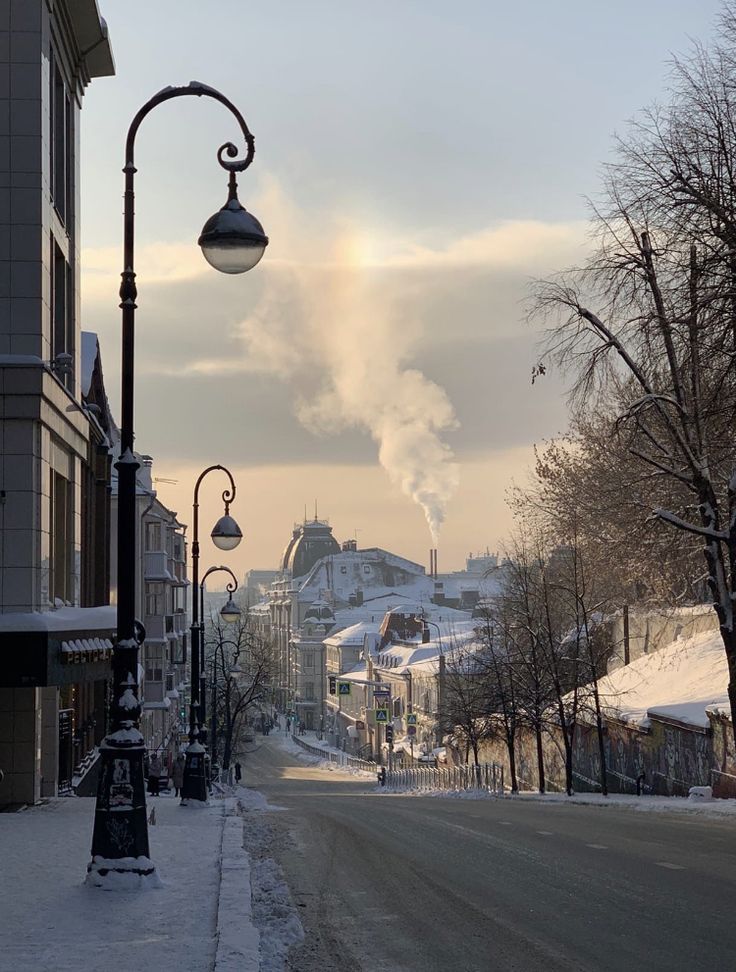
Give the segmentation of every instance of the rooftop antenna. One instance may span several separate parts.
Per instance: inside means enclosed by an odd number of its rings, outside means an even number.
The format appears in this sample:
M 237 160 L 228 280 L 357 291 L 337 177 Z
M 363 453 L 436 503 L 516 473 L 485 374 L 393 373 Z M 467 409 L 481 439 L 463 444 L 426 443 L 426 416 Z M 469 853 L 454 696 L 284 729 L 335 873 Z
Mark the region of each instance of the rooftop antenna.
M 304 510 L 304 525 L 306 525 L 307 521 L 307 506 L 305 503 Z
M 315 524 L 318 520 L 317 501 L 316 497 L 314 503 L 315 513 L 314 518 Z

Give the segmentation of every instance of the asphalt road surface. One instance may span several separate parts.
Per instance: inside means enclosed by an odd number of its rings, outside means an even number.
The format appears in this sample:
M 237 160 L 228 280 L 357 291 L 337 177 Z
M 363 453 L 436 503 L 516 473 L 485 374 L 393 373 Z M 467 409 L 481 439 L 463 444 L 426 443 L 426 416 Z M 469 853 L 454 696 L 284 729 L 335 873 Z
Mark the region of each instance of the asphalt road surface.
M 273 833 L 269 851 L 281 865 L 305 929 L 306 939 L 289 954 L 289 968 L 295 972 L 341 970 L 356 972 L 489 972 L 493 970 L 607 970 L 715 970 L 736 970 L 736 822 L 688 815 L 505 800 L 461 800 L 376 793 L 374 782 L 313 768 L 281 750 L 270 736 L 248 757 L 244 782 L 285 810 L 267 815 Z

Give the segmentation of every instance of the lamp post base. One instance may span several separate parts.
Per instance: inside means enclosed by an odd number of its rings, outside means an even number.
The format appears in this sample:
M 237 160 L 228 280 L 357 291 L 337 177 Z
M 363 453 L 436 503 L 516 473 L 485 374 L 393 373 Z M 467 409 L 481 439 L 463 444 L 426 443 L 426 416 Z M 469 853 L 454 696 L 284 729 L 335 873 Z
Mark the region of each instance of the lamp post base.
M 135 733 L 140 739 L 131 739 L 127 744 L 108 736 L 100 746 L 100 770 L 92 844 L 92 859 L 87 868 L 86 885 L 111 890 L 131 890 L 143 887 L 160 887 L 161 883 L 149 854 L 143 767 L 143 751 L 142 738 L 137 730 L 119 730 L 126 734 Z
M 205 749 L 199 742 L 192 742 L 187 748 L 185 755 L 185 762 L 182 792 L 181 806 L 208 806 L 208 800 Z

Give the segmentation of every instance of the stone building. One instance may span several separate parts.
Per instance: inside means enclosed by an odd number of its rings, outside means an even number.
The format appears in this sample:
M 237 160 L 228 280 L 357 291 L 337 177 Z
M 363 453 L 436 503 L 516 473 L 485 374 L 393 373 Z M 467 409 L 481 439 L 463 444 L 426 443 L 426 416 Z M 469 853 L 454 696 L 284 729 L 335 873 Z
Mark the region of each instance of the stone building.
M 115 612 L 107 606 L 106 490 L 109 480 L 104 426 L 83 399 L 79 297 L 79 128 L 83 92 L 92 79 L 115 73 L 107 31 L 94 0 L 3 0 L 0 4 L 0 380 L 2 387 L 0 482 L 0 647 L 6 660 L 0 675 L 0 804 L 32 803 L 42 795 L 52 795 L 76 758 L 97 741 L 104 727 L 104 692 Z

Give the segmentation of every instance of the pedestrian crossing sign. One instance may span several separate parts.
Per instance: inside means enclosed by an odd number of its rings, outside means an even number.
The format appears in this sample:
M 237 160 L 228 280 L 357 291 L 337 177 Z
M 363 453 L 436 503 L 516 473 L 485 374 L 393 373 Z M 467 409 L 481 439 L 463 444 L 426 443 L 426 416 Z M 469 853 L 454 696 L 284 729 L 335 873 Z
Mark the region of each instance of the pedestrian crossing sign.
M 388 708 L 378 708 L 374 711 L 376 712 L 375 718 L 377 723 L 388 723 Z
M 414 713 L 408 713 L 406 717 L 407 726 L 417 726 L 417 715 Z
M 349 696 L 351 693 L 351 684 L 348 682 L 338 682 L 338 695 L 343 696 Z

